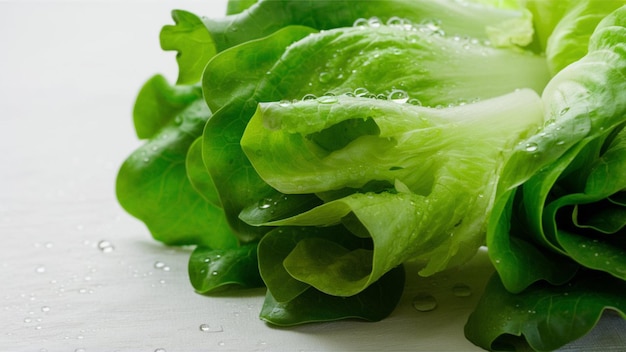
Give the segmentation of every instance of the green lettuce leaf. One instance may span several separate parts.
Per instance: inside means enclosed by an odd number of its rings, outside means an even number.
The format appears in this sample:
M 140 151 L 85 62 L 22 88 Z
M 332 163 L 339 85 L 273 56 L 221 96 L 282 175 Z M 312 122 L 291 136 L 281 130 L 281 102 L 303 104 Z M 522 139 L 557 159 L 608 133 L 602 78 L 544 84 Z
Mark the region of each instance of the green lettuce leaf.
M 229 15 L 239 14 L 239 13 L 243 12 L 249 8 L 253 5 L 259 1 L 257 0 L 229 0 L 227 6 L 227 10 L 226 14 Z
M 345 297 L 330 296 L 310 288 L 295 298 L 286 302 L 279 302 L 272 295 L 270 291 L 267 292 L 260 316 L 262 320 L 277 326 L 289 326 L 307 323 L 338 320 L 343 319 L 360 319 L 368 321 L 379 321 L 390 315 L 400 300 L 405 280 L 405 273 L 403 267 L 399 267 L 392 270 L 375 283 L 355 296 Z
M 623 294 L 626 289 L 626 282 L 599 272 L 584 269 L 571 281 L 558 287 L 545 283 L 535 283 L 522 293 L 514 294 L 508 291 L 499 279 L 498 275 L 493 275 L 486 288 L 476 308 L 469 318 L 465 327 L 465 336 L 473 343 L 487 350 L 514 350 L 516 346 L 530 346 L 533 350 L 542 351 L 555 350 L 587 334 L 596 324 L 605 310 L 616 311 L 621 317 L 626 318 L 626 299 Z
M 355 23 L 375 23 L 400 22 L 406 19 L 415 23 L 424 23 L 437 33 L 447 33 L 465 38 L 475 38 L 479 40 L 493 40 L 494 44 L 509 45 L 526 45 L 531 41 L 533 33 L 531 19 L 526 10 L 486 6 L 472 2 L 462 3 L 452 0 L 409 0 L 339 1 L 322 0 L 308 1 L 286 1 L 262 0 L 260 1 L 230 1 L 228 8 L 229 16 L 218 18 L 201 17 L 186 11 L 176 10 L 171 14 L 176 24 L 164 26 L 161 32 L 161 45 L 164 50 L 176 50 L 179 69 L 178 84 L 193 84 L 199 79 L 207 62 L 216 54 L 234 46 L 265 37 L 288 26 L 306 26 L 320 30 L 351 26 Z
M 145 223 L 154 238 L 169 245 L 200 244 L 214 248 L 228 248 L 236 245 L 236 239 L 228 228 L 223 226 L 225 214 L 222 208 L 207 200 L 194 189 L 187 176 L 186 159 L 190 146 L 201 135 L 206 122 L 212 115 L 201 95 L 199 87 L 181 86 L 169 86 L 162 77 L 156 76 L 148 81 L 140 92 L 134 110 L 135 123 L 142 136 L 149 136 L 149 140 L 130 155 L 121 166 L 116 179 L 116 193 L 119 202 L 126 211 Z
M 559 270 L 558 267 L 572 260 L 577 263 L 621 276 L 626 269 L 622 260 L 618 259 L 624 248 L 619 240 L 606 238 L 586 227 L 582 228 L 572 225 L 572 215 L 567 216 L 562 212 L 575 208 L 578 218 L 581 205 L 608 199 L 624 190 L 622 146 L 626 121 L 626 5 L 602 21 L 591 37 L 588 55 L 559 72 L 549 83 L 542 96 L 549 121 L 543 129 L 520 145 L 506 165 L 501 184 L 503 190 L 492 215 L 487 241 L 492 258 L 505 286 L 513 292 L 519 292 L 534 281 L 543 280 L 559 284 L 573 274 L 572 264 L 565 265 L 569 270 Z M 539 256 L 553 263 L 538 268 L 537 263 L 529 263 Z M 553 253 L 547 257 L 542 255 L 546 250 Z M 521 184 L 515 192 L 510 190 Z
M 556 74 L 570 64 L 580 59 L 586 55 L 590 37 L 601 20 L 626 3 L 624 0 L 566 0 L 556 1 L 534 0 L 524 0 L 524 6 L 532 12 L 536 38 L 541 51 L 545 53 L 548 64 L 552 73 Z
M 203 76 L 203 91 L 209 107 L 216 112 L 205 128 L 202 147 L 204 162 L 218 188 L 227 216 L 242 241 L 255 241 L 267 231 L 260 229 L 253 229 L 239 221 L 238 215 L 242 210 L 259 201 L 274 190 L 259 177 L 238 144 L 244 130 L 260 101 L 287 101 L 298 100 L 311 94 L 322 95 L 328 92 L 349 92 L 361 96 L 383 95 L 393 100 L 429 105 L 457 104 L 507 93 L 517 88 L 530 86 L 538 91 L 548 78 L 545 62 L 538 57 L 527 53 L 509 51 L 434 33 L 423 25 L 410 26 L 406 23 L 401 25 L 358 27 L 339 29 L 316 34 L 308 27 L 287 27 L 265 38 L 247 42 L 222 52 L 209 62 Z M 508 76 L 505 63 L 513 63 L 524 68 Z M 476 65 L 480 65 L 490 72 L 489 78 L 476 74 Z M 457 51 L 463 54 L 446 61 L 442 59 L 447 51 Z M 445 73 L 451 67 L 458 67 L 458 80 Z M 439 52 L 433 52 L 429 43 L 441 44 Z M 490 81 L 484 88 L 476 89 L 478 82 Z M 415 65 L 414 57 L 423 57 L 422 65 Z
M 360 249 L 348 250 L 326 239 L 305 239 L 299 242 L 283 262 L 286 270 L 295 278 L 329 294 L 347 296 L 358 293 L 391 269 L 410 259 L 425 260 L 426 266 L 420 273 L 429 275 L 465 261 L 472 257 L 483 242 L 486 220 L 485 214 L 490 212 L 503 159 L 521 137 L 535 129 L 542 122 L 541 103 L 538 95 L 530 90 L 521 90 L 509 95 L 457 107 L 441 109 L 420 107 L 391 101 L 343 96 L 325 97 L 288 104 L 262 103 L 248 125 L 240 144 L 260 176 L 273 187 L 284 193 L 315 193 L 347 187 L 358 188 L 373 180 L 385 181 L 393 191 L 357 193 L 332 201 L 290 218 L 256 224 L 263 225 L 331 226 L 353 217 L 349 225 L 365 231 L 356 232 L 373 239 L 373 251 Z M 328 132 L 333 134 L 335 143 L 325 148 L 318 143 L 319 135 Z M 320 248 L 327 248 L 324 258 L 320 257 Z M 344 267 L 355 268 L 347 272 Z
M 207 68 L 203 82 L 207 104 L 218 110 L 206 125 L 202 138 L 202 163 L 209 172 L 218 192 L 228 222 L 241 242 L 256 242 L 269 230 L 248 225 L 239 219 L 239 213 L 244 209 L 257 204 L 265 198 L 276 196 L 276 191 L 259 178 L 242 151 L 239 142 L 249 118 L 256 108 L 257 102 L 254 95 L 256 82 L 264 77 L 268 68 L 278 59 L 286 47 L 296 40 L 309 34 L 312 30 L 305 27 L 293 27 L 277 32 L 269 37 L 245 44 L 226 51 L 215 57 Z M 232 72 L 234 67 L 238 68 L 235 75 L 223 75 L 227 72 Z M 243 82 L 236 77 L 246 77 Z M 226 72 L 221 69 L 228 67 Z
M 257 262 L 257 243 L 251 243 L 236 248 L 218 249 L 214 249 L 198 246 L 192 253 L 189 259 L 188 270 L 190 281 L 195 290 L 199 293 L 206 294 L 233 289 L 233 287 L 242 288 L 248 288 L 263 287 L 263 282 L 259 274 Z
M 170 50 L 177 51 L 176 59 L 178 64 L 179 70 L 177 84 L 194 84 L 199 81 L 203 70 L 206 64 L 218 51 L 210 34 L 207 30 L 202 21 L 198 16 L 190 12 L 182 10 L 174 10 L 171 17 L 175 20 L 175 25 L 167 25 L 162 28 L 160 35 L 160 42 L 163 50 Z

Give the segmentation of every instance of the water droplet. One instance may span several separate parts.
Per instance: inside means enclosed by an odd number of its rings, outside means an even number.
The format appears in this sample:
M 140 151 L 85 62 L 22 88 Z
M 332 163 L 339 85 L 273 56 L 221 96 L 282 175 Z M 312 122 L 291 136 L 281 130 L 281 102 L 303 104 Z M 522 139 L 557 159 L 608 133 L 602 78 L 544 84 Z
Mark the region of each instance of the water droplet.
M 46 313 L 50 311 L 50 307 L 48 306 L 42 306 L 41 309 L 42 312 Z
M 272 205 L 273 200 L 270 198 L 265 198 L 259 202 L 258 207 L 260 209 L 267 209 L 271 207 Z
M 332 104 L 337 102 L 338 100 L 336 96 L 330 95 L 325 95 L 318 98 L 317 101 L 322 104 Z
M 224 346 L 225 344 L 225 342 L 223 341 L 219 341 L 218 344 L 218 346 Z
M 372 17 L 366 21 L 370 28 L 371 27 L 376 28 L 381 26 L 382 24 L 381 20 L 377 17 Z
M 291 101 L 287 99 L 284 99 L 279 102 L 279 106 L 286 107 L 291 105 Z
M 174 119 L 175 126 L 176 125 L 181 125 L 183 121 L 183 118 L 180 116 L 176 116 Z
M 426 33 L 435 35 L 444 36 L 445 32 L 440 28 L 440 24 L 439 21 L 433 20 L 427 20 L 423 22 L 422 21 L 422 26 L 419 31 Z
M 462 283 L 458 283 L 453 286 L 452 291 L 453 289 L 453 294 L 458 297 L 467 297 L 471 295 L 472 294 L 471 289 L 468 285 Z
M 563 108 L 561 111 L 560 109 L 559 115 L 562 116 L 566 114 L 570 109 L 569 107 L 567 107 Z
M 365 27 L 367 25 L 368 21 L 367 19 L 363 18 L 358 18 L 358 19 L 354 21 L 353 26 L 356 27 Z
M 50 248 L 54 247 L 53 246 L 53 244 L 54 243 L 48 242 L 44 244 L 44 247 L 49 249 Z
M 422 104 L 421 101 L 415 98 L 411 98 L 406 102 L 412 105 L 419 106 L 423 105 Z
M 107 240 L 103 240 L 99 241 L 97 246 L 100 251 L 104 253 L 108 253 L 113 251 L 115 249 L 112 243 Z
M 396 103 L 406 103 L 409 99 L 408 93 L 406 91 L 397 89 L 391 91 L 388 96 L 388 99 Z
M 416 295 L 413 299 L 412 304 L 415 309 L 422 312 L 426 312 L 434 310 L 437 306 L 437 302 L 434 296 L 428 293 L 423 292 Z
M 203 261 L 205 262 L 203 263 L 207 263 L 211 262 L 211 258 L 209 257 L 205 258 Z
M 211 275 L 213 276 L 217 276 L 219 273 L 216 271 L 212 271 Z
M 539 148 L 537 144 L 533 143 L 527 143 L 525 146 L 525 151 L 530 152 L 536 152 Z
M 222 326 L 221 325 L 217 326 L 212 326 L 208 324 L 204 323 L 199 326 L 200 331 L 212 333 L 217 333 L 222 332 L 224 331 Z
M 356 88 L 353 93 L 356 97 L 362 97 L 368 94 L 369 94 L 369 92 L 366 88 L 360 87 L 361 88 Z
M 389 26 L 400 26 L 404 25 L 407 21 L 401 18 L 396 16 L 393 16 L 389 18 L 386 23 Z
M 321 83 L 325 83 L 329 82 L 331 78 L 331 74 L 327 72 L 321 72 L 318 78 Z
M 164 263 L 160 261 L 156 261 L 153 266 L 154 266 L 154 268 L 158 269 L 162 269 L 166 266 L 165 263 Z
M 155 352 L 167 352 L 166 349 L 162 348 L 158 348 L 153 351 Z
M 41 265 L 35 268 L 35 272 L 39 274 L 45 273 L 46 271 L 46 270 L 45 266 Z
M 318 99 L 316 98 L 318 97 L 313 94 L 306 94 L 306 96 L 305 94 L 301 100 L 304 101 Z
M 26 318 L 24 318 L 24 322 L 27 323 L 28 323 L 32 322 L 32 318 L 28 317 Z

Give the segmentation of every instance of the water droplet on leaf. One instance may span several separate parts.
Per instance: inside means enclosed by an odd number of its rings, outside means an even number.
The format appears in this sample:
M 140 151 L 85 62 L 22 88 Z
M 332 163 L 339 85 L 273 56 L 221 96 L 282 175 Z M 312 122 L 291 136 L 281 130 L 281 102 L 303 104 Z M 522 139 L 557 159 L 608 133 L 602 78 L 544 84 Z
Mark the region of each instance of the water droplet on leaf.
M 471 289 L 468 285 L 462 283 L 458 283 L 453 286 L 452 291 L 453 289 L 453 294 L 458 297 L 467 297 L 471 295 L 472 294 Z
M 536 152 L 539 148 L 537 144 L 533 143 L 527 143 L 525 147 L 525 150 L 528 152 Z
M 388 96 L 388 99 L 396 103 L 406 103 L 409 99 L 408 93 L 405 91 L 396 89 L 391 91 Z

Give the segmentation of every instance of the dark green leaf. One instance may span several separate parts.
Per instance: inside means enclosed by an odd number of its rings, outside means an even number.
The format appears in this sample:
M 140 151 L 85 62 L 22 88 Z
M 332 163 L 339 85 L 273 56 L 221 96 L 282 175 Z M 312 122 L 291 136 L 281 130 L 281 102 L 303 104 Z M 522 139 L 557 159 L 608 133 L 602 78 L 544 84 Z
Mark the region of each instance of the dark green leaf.
M 195 100 L 191 101 L 174 116 L 169 116 L 160 123 L 165 123 L 151 138 L 148 142 L 133 152 L 120 168 L 116 182 L 116 193 L 119 202 L 125 210 L 145 223 L 155 239 L 171 245 L 198 244 L 214 248 L 224 248 L 236 245 L 236 239 L 232 234 L 228 226 L 224 226 L 224 213 L 222 209 L 203 198 L 192 186 L 187 176 L 186 159 L 190 146 L 201 134 L 206 122 L 211 116 L 211 112 L 199 95 L 195 95 Z M 150 112 L 161 114 L 159 106 L 164 106 L 162 111 L 167 111 L 171 106 L 169 102 L 177 100 L 178 88 L 165 88 L 160 80 L 156 79 L 159 94 L 145 94 L 136 104 L 150 107 L 146 109 L 137 108 L 145 113 Z M 188 88 L 179 88 L 183 91 Z
M 622 230 L 626 225 L 626 206 L 617 204 L 608 200 L 608 197 L 606 200 L 602 200 L 594 203 L 579 205 L 576 206 L 572 214 L 574 223 L 577 226 L 581 228 L 588 228 L 606 234 L 615 234 Z
M 277 302 L 268 289 L 260 316 L 261 319 L 274 325 L 283 326 L 288 326 L 307 323 L 345 319 L 361 319 L 369 321 L 379 321 L 390 315 L 398 303 L 403 291 L 405 280 L 404 268 L 400 266 L 390 271 L 366 289 L 354 296 L 345 297 L 331 296 L 310 288 L 288 302 Z
M 575 273 L 578 268 L 576 264 L 547 249 L 538 246 L 531 240 L 526 232 L 525 219 L 519 217 L 520 213 L 514 207 L 521 197 L 522 188 L 501 195 L 493 208 L 488 226 L 487 241 L 488 253 L 495 267 L 500 274 L 504 285 L 510 292 L 519 292 L 523 290 L 529 285 L 542 279 L 555 284 L 560 284 L 570 279 Z
M 346 249 L 371 249 L 371 240 L 359 238 L 354 236 L 341 226 L 319 227 L 308 226 L 304 227 L 295 227 L 283 226 L 274 229 L 266 234 L 259 244 L 259 268 L 264 281 L 275 300 L 279 302 L 288 302 L 306 290 L 310 285 L 296 279 L 288 272 L 284 264 L 285 260 L 301 241 L 309 239 L 322 239 L 331 240 Z M 297 261 L 299 258 L 291 258 Z
M 191 283 L 194 288 L 197 292 L 205 294 L 235 287 L 244 288 L 252 288 L 264 286 L 259 274 L 257 262 L 257 247 L 256 243 L 250 243 L 240 247 L 225 249 L 214 249 L 203 247 L 197 247 L 193 252 L 189 260 L 188 271 Z
M 590 270 L 583 270 L 567 283 L 557 287 L 543 282 L 535 283 L 519 294 L 510 293 L 503 285 L 496 273 L 492 276 L 475 310 L 470 316 L 465 327 L 465 335 L 473 343 L 483 348 L 490 350 L 506 347 L 507 336 L 522 336 L 533 349 L 541 351 L 554 350 L 588 333 L 596 324 L 605 309 L 617 310 L 621 316 L 626 318 L 626 282 L 612 277 L 604 273 Z
M 311 209 L 316 206 L 322 204 L 321 200 L 313 194 L 284 194 L 277 191 L 273 193 L 269 194 L 261 199 L 255 204 L 254 203 L 242 210 L 239 216 L 240 219 L 251 225 L 260 225 L 264 223 L 276 220 L 281 219 L 301 213 Z
M 245 208 L 255 204 L 264 197 L 276 193 L 273 189 L 261 180 L 241 149 L 239 142 L 248 121 L 256 109 L 257 103 L 254 96 L 257 81 L 266 75 L 267 68 L 278 60 L 285 48 L 295 40 L 310 33 L 310 29 L 299 27 L 281 31 L 268 38 L 237 47 L 222 53 L 212 61 L 204 79 L 205 94 L 208 104 L 220 108 L 207 124 L 203 136 L 202 152 L 205 164 L 218 191 L 222 204 L 230 225 L 242 242 L 257 241 L 268 229 L 248 225 L 239 219 L 240 212 Z M 238 58 L 236 66 L 230 59 Z M 222 66 L 229 69 L 225 72 L 221 71 Z M 245 77 L 245 84 L 241 82 L 241 77 Z

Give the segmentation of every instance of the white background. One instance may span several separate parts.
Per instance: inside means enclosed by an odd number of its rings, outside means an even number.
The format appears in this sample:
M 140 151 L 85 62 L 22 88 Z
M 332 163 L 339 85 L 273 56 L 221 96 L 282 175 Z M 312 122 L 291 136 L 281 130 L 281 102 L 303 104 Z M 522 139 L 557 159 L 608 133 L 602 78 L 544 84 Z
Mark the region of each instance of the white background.
M 174 82 L 177 70 L 173 53 L 160 51 L 157 35 L 164 24 L 172 24 L 170 10 L 178 8 L 213 18 L 225 14 L 225 1 L 16 1 L 0 2 L 0 351 L 171 351 L 458 351 L 479 350 L 463 338 L 463 326 L 491 269 L 484 253 L 468 266 L 428 280 L 412 278 L 398 309 L 387 319 L 376 324 L 352 321 L 309 325 L 287 329 L 273 328 L 257 319 L 265 291 L 259 289 L 212 297 L 197 295 L 189 284 L 186 269 L 190 248 L 168 248 L 152 240 L 144 225 L 124 212 L 115 199 L 114 184 L 118 166 L 140 143 L 135 137 L 131 119 L 132 103 L 141 84 L 152 75 L 159 72 Z M 624 340 L 615 330 L 626 327 L 619 319 L 609 315 L 593 335 L 567 348 L 607 350 L 608 346 L 625 346 Z M 434 311 L 423 313 L 412 308 L 412 299 L 419 291 L 429 291 L 440 303 Z M 471 286 L 472 296 L 456 297 L 451 286 L 460 282 Z M 107 253 L 99 248 L 100 241 L 108 241 L 114 248 Z M 208 331 L 201 331 L 200 324 L 208 324 Z

